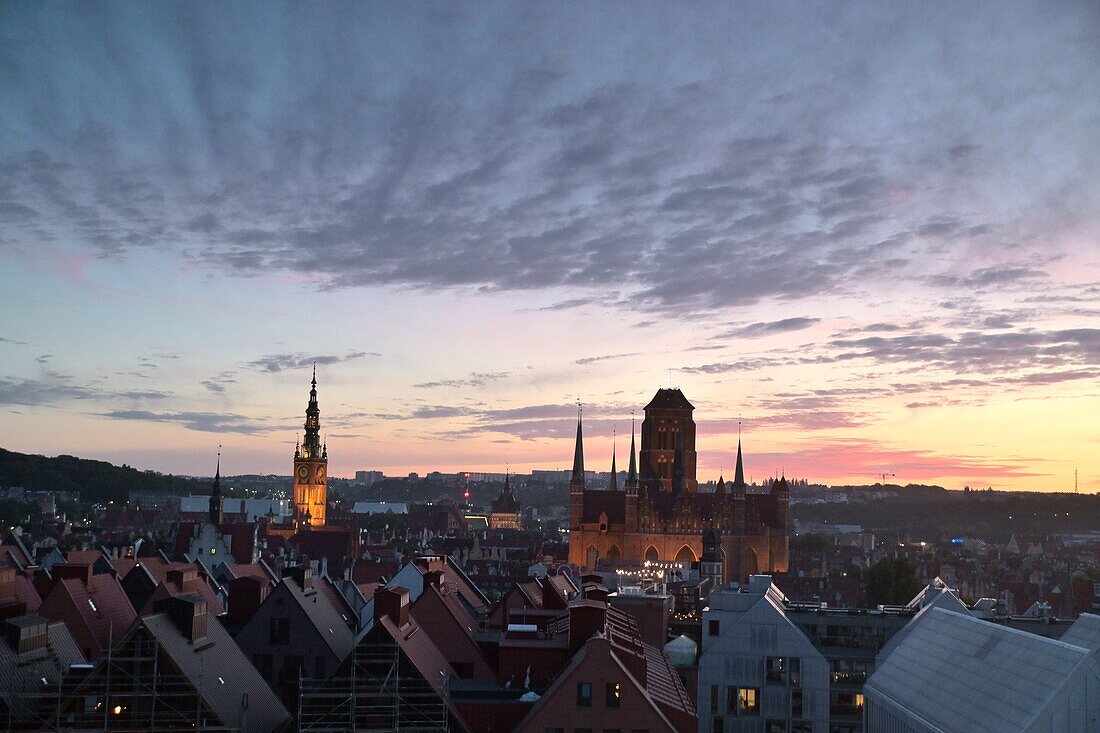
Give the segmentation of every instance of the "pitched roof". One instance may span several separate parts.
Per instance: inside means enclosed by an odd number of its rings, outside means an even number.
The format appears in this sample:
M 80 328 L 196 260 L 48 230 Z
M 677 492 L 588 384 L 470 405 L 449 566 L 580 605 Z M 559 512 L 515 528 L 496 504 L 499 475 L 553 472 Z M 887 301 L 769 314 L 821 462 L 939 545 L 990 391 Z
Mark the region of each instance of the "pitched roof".
M 694 410 L 694 406 L 690 403 L 679 388 L 660 388 L 644 409 L 648 410 L 652 408 L 663 409 L 685 409 Z
M 1060 639 L 1062 642 L 1094 651 L 1100 649 L 1100 615 L 1085 613 L 1080 616 L 1065 632 Z
M 45 630 L 45 643 L 38 648 L 20 653 L 11 643 L 10 639 L 0 639 L 0 689 L 11 696 L 7 698 L 16 720 L 27 717 L 34 712 L 34 704 L 38 695 L 57 689 L 63 675 L 72 664 L 83 664 L 85 660 L 65 624 L 61 622 L 51 622 L 43 616 L 27 615 L 8 620 L 8 624 L 22 627 L 39 626 L 35 631 Z
M 268 597 L 264 603 L 271 602 L 282 591 L 301 607 L 305 615 L 314 626 L 336 658 L 341 661 L 350 654 L 355 644 L 355 635 L 348 627 L 346 620 L 323 593 L 315 589 L 303 591 L 295 581 L 283 579 L 278 587 Z
M 243 694 L 247 694 L 249 701 L 248 713 L 244 718 L 244 730 L 258 733 L 276 730 L 290 719 L 289 713 L 222 626 L 216 619 L 208 619 L 205 643 L 193 644 L 165 612 L 145 617 L 134 628 L 144 627 L 158 640 L 161 650 L 168 655 L 178 668 L 196 687 L 208 705 L 226 725 L 237 726 L 242 718 L 241 700 Z
M 1090 659 L 1088 650 L 933 606 L 929 606 L 927 618 L 916 624 L 907 638 L 879 664 L 864 688 L 868 697 L 880 698 L 892 708 L 942 730 L 1006 733 L 1027 730 L 1029 722 L 1045 710 L 1055 693 Z
M 95 658 L 107 650 L 113 638 L 117 639 L 131 624 L 136 616 L 135 612 L 119 581 L 112 573 L 91 575 L 84 580 L 73 578 L 62 578 L 56 581 L 43 600 L 39 613 L 55 621 L 63 621 L 68 627 L 74 638 Z

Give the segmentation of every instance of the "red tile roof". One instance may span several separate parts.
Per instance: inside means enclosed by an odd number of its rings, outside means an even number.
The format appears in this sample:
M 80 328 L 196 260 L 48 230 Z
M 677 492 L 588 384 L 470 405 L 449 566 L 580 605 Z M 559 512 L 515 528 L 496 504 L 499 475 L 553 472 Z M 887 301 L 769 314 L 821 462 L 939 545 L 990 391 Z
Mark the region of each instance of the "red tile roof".
M 46 594 L 37 613 L 55 621 L 63 621 L 80 647 L 91 660 L 97 659 L 107 650 L 112 640 L 120 638 L 134 621 L 136 615 L 117 577 L 109 573 L 91 575 L 90 570 L 87 576 L 82 578 L 57 578 L 57 570 L 64 564 L 54 565 L 55 577 L 52 587 Z

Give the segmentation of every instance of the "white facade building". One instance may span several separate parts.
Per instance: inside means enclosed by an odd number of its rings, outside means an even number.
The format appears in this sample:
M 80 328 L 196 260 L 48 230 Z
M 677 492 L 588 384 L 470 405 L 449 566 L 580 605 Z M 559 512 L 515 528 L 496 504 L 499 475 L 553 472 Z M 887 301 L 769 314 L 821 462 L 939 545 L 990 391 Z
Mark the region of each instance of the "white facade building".
M 702 627 L 702 650 L 699 660 L 697 709 L 700 733 L 828 733 L 830 672 L 828 662 L 799 628 L 786 617 L 785 609 L 786 599 L 768 576 L 753 576 L 746 588 L 716 590 L 710 596 L 708 608 L 704 609 Z

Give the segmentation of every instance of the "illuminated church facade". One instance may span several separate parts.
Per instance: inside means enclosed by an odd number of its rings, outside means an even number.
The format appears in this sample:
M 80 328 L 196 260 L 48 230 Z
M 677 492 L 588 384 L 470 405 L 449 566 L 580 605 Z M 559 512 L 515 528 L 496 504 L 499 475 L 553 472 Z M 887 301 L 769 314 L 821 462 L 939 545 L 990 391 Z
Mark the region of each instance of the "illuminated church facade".
M 632 431 L 628 475 L 622 491 L 618 487 L 612 458 L 612 480 L 609 490 L 588 489 L 585 484 L 582 425 L 578 422 L 569 500 L 569 562 L 592 571 L 599 560 L 616 561 L 696 562 L 702 559 L 704 532 L 716 548 L 722 568 L 722 582 L 746 580 L 750 574 L 787 572 L 789 555 L 789 487 L 785 478 L 775 479 L 764 493 L 749 492 L 745 481 L 741 446 L 739 438 L 734 479 L 727 485 L 721 477 L 714 492 L 700 492 L 696 475 L 696 429 L 692 405 L 678 388 L 660 389 L 646 407 L 641 432 L 641 451 L 636 453 Z

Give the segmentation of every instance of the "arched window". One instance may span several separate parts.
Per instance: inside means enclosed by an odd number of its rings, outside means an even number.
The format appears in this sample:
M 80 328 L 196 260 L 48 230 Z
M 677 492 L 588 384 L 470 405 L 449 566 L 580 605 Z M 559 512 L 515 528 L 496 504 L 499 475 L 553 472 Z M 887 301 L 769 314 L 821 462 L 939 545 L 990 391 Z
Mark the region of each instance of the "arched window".
M 693 550 L 688 545 L 684 545 L 679 550 L 675 558 L 677 562 L 695 562 L 697 559 Z
M 609 548 L 607 556 L 609 560 L 616 560 L 621 559 L 621 551 L 617 545 L 613 545 Z
M 655 562 L 659 561 L 659 555 L 658 551 L 655 547 L 651 545 L 646 550 L 644 554 L 644 559 L 647 561 Z

